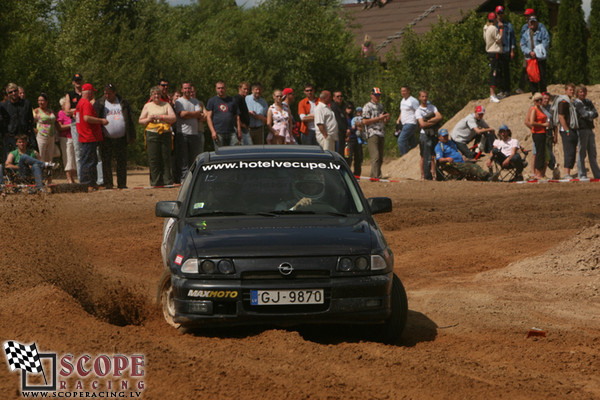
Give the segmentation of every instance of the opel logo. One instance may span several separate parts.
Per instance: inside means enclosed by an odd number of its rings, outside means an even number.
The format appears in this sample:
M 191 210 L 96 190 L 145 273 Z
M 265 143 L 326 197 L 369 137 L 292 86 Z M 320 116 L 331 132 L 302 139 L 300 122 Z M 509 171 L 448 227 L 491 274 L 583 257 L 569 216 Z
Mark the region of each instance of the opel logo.
M 279 271 L 282 275 L 287 276 L 291 275 L 294 269 L 293 268 L 291 264 L 287 263 L 283 263 L 279 265 L 278 269 Z

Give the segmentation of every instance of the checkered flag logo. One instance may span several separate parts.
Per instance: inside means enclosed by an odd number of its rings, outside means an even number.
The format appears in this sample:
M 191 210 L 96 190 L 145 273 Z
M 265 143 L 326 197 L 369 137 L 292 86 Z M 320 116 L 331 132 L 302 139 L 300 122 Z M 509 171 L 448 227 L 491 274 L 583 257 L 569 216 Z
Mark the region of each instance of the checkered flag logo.
M 24 370 L 31 373 L 38 373 L 43 372 L 43 370 L 39 355 L 35 343 L 30 346 L 27 346 L 14 341 L 8 341 L 4 343 L 4 348 L 11 372 L 18 369 Z

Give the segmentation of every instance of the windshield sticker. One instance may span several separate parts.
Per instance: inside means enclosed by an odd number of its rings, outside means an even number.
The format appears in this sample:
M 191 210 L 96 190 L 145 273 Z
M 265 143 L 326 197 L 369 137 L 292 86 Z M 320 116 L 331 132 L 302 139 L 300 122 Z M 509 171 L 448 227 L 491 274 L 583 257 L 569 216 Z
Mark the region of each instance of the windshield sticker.
M 203 202 L 196 202 L 198 203 L 194 203 L 193 208 L 194 209 L 203 209 L 205 205 L 205 203 Z
M 229 162 L 201 165 L 203 171 L 219 170 L 242 169 L 273 168 L 287 168 L 308 169 L 312 170 L 316 169 L 333 170 L 340 170 L 341 165 L 331 162 L 317 162 L 295 161 L 284 161 L 267 160 L 263 161 L 245 161 Z

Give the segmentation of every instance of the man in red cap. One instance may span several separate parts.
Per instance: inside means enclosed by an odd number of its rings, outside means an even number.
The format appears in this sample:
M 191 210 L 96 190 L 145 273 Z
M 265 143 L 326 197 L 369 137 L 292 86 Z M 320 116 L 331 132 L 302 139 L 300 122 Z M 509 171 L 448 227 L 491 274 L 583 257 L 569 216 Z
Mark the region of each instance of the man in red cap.
M 526 23 L 522 27 L 520 31 L 520 37 L 522 38 L 525 33 L 529 28 L 529 19 L 534 18 L 537 20 L 534 9 L 529 8 L 525 10 L 524 15 L 526 18 Z M 526 83 L 528 81 L 527 68 L 527 63 L 525 59 L 523 61 L 522 71 L 519 86 L 518 93 L 522 93 Z M 537 22 L 539 30 L 548 32 L 544 24 L 540 22 Z
M 488 153 L 492 150 L 495 137 L 494 129 L 490 128 L 489 126 L 483 118 L 485 111 L 484 107 L 480 105 L 475 107 L 475 112 L 466 116 L 456 124 L 451 134 L 451 137 L 456 143 L 458 150 L 466 157 L 473 160 L 477 155 L 469 149 L 469 143 L 478 136 L 483 147 L 482 151 Z
M 97 165 L 98 161 L 97 152 L 98 142 L 102 141 L 103 137 L 100 124 L 107 125 L 109 121 L 105 118 L 98 118 L 95 110 L 91 102 L 96 91 L 90 83 L 85 83 L 82 87 L 82 95 L 76 107 L 76 126 L 79 137 L 81 157 L 81 170 L 80 183 L 87 185 L 89 190 L 97 190 Z

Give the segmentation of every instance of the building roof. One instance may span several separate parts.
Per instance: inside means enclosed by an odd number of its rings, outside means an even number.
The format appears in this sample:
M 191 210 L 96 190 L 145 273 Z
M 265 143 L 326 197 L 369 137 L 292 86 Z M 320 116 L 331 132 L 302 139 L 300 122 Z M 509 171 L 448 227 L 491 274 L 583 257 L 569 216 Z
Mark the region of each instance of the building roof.
M 382 7 L 376 5 L 369 9 L 364 9 L 364 3 L 358 4 L 346 4 L 345 8 L 353 19 L 352 29 L 358 44 L 362 45 L 365 35 L 369 35 L 376 49 L 378 57 L 384 58 L 386 53 L 394 46 L 399 47 L 404 30 L 410 25 L 418 35 L 429 31 L 430 27 L 438 21 L 438 16 L 446 18 L 451 22 L 455 22 L 461 20 L 465 14 L 472 10 L 477 9 L 487 1 L 483 0 L 388 0 L 387 4 Z

